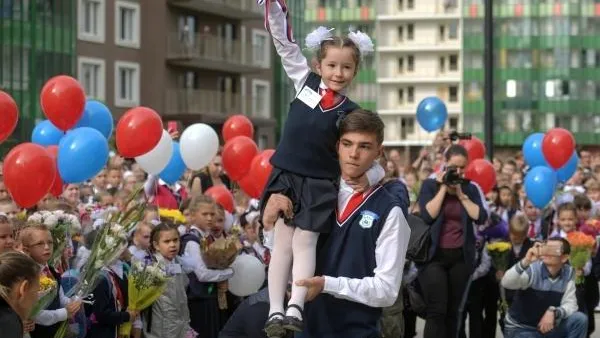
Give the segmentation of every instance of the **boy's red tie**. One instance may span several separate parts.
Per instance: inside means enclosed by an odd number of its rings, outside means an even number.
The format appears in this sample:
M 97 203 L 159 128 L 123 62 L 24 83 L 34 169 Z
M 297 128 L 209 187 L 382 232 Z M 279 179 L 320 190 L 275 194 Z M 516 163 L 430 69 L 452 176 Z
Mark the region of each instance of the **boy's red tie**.
M 350 215 L 363 201 L 363 193 L 357 192 L 355 192 L 350 198 L 346 206 L 343 211 L 340 215 L 339 220 L 342 222 L 346 220 Z

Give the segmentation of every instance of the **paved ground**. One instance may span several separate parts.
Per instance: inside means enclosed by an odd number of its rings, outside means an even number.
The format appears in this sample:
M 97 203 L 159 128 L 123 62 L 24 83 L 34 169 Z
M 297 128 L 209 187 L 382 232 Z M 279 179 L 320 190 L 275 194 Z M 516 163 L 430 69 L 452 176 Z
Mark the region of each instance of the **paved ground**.
M 417 319 L 417 336 L 418 338 L 422 337 L 424 322 L 423 320 L 419 319 Z M 597 331 L 592 334 L 591 338 L 600 338 L 600 333 L 597 328 Z M 600 324 L 600 313 L 597 312 L 595 316 L 597 325 Z M 496 338 L 503 338 L 503 336 L 500 332 L 498 327 L 497 335 L 496 333 Z

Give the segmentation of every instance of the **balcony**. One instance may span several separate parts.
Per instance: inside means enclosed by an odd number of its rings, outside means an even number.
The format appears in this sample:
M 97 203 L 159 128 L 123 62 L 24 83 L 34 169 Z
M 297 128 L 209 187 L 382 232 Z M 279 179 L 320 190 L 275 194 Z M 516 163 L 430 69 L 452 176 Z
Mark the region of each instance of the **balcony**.
M 435 72 L 395 73 L 389 72 L 381 77 L 378 77 L 377 82 L 379 84 L 452 84 L 461 82 L 461 72 Z
M 192 38 L 183 38 L 181 33 L 174 33 L 168 36 L 167 47 L 167 58 L 169 63 L 176 66 L 186 67 L 240 74 L 241 73 L 252 73 L 259 72 L 269 69 L 270 65 L 265 61 L 269 58 L 265 53 L 265 49 L 261 50 L 255 47 L 249 42 L 237 40 L 230 40 L 215 36 L 199 36 Z
M 175 89 L 168 89 L 165 94 L 165 116 L 175 116 L 179 117 L 186 116 L 193 116 L 204 122 L 217 123 L 223 122 L 228 116 L 236 114 L 247 114 L 252 107 L 252 101 L 251 97 L 245 97 L 238 93 L 231 93 L 209 90 L 187 89 L 173 88 Z
M 450 40 L 417 41 L 413 40 L 398 40 L 396 36 L 392 37 L 390 36 L 386 39 L 381 39 L 381 45 L 378 46 L 377 51 L 384 53 L 411 52 L 439 52 L 460 51 L 462 47 L 461 43 L 458 39 Z
M 456 7 L 446 7 L 441 4 L 431 6 L 418 4 L 417 8 L 412 10 L 399 10 L 391 0 L 387 5 L 379 6 L 379 12 L 377 16 L 377 20 L 382 21 L 402 21 L 407 20 L 411 21 L 422 20 L 456 20 L 460 19 L 460 10 Z
M 239 20 L 244 20 L 263 19 L 263 7 L 256 5 L 256 1 L 242 0 L 168 0 L 168 2 L 171 6 L 200 13 L 206 13 L 227 18 Z

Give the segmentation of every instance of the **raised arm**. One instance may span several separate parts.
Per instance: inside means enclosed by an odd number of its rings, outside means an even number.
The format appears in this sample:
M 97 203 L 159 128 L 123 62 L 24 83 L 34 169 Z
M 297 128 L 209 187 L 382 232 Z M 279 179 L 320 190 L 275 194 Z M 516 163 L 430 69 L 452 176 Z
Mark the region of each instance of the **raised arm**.
M 302 53 L 301 49 L 294 41 L 291 24 L 286 4 L 284 0 L 265 0 L 265 28 L 271 33 L 277 53 L 281 57 L 282 65 L 289 78 L 293 81 L 296 92 L 299 92 L 311 71 L 306 58 Z

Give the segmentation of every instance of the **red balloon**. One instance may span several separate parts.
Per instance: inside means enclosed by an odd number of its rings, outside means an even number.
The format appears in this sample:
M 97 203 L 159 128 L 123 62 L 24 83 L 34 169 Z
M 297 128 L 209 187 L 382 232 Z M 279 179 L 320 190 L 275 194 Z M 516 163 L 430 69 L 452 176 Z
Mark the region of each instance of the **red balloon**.
M 542 141 L 542 151 L 546 160 L 551 167 L 558 169 L 564 166 L 572 156 L 575 149 L 575 140 L 570 131 L 562 128 L 553 128 L 546 133 Z
M 16 103 L 10 95 L 0 90 L 0 142 L 2 142 L 8 138 L 13 132 L 17 125 L 18 119 L 18 108 Z
M 237 136 L 226 143 L 222 152 L 222 164 L 227 174 L 232 180 L 237 181 L 244 177 L 250 170 L 251 164 L 254 157 L 258 154 L 258 150 L 257 146 L 253 140 L 245 136 Z
M 138 107 L 128 110 L 119 120 L 116 129 L 116 144 L 119 154 L 126 158 L 133 158 L 147 153 L 155 147 L 159 142 L 163 133 L 163 126 L 161 118 L 157 112 L 150 108 L 144 107 Z
M 263 191 L 268 181 L 272 170 L 272 166 L 270 163 L 270 157 L 276 152 L 272 149 L 268 149 L 255 156 L 251 163 L 250 170 L 244 177 L 237 182 L 241 189 L 249 196 L 253 198 L 259 198 Z
M 228 118 L 224 124 L 222 129 L 222 133 L 224 141 L 227 142 L 235 137 L 240 136 L 245 136 L 254 139 L 254 128 L 252 122 L 244 115 L 235 115 Z
M 52 78 L 46 82 L 42 89 L 40 97 L 40 102 L 42 110 L 47 118 L 51 121 L 54 126 L 61 130 L 66 131 L 74 127 L 83 115 L 86 99 L 85 94 L 83 89 L 77 80 L 69 76 L 64 75 L 60 75 Z
M 257 184 L 257 181 L 253 178 L 251 174 L 250 173 L 246 175 L 243 178 L 236 182 L 242 190 L 245 193 L 252 198 L 259 198 L 262 192 L 259 188 Z
M 469 163 L 465 172 L 465 177 L 479 185 L 484 193 L 485 194 L 491 191 L 496 184 L 496 173 L 493 166 L 489 161 L 482 159 L 477 159 Z
M 475 161 L 473 160 L 482 159 L 485 157 L 486 151 L 485 147 L 482 141 L 476 137 L 473 136 L 470 140 L 462 140 L 458 143 L 461 145 L 467 150 L 468 154 L 468 159 L 469 163 Z
M 50 192 L 54 197 L 58 197 L 62 194 L 63 190 L 63 183 L 62 179 L 59 174 L 58 169 L 57 159 L 58 153 L 58 146 L 54 145 L 51 145 L 46 148 L 48 152 L 52 157 L 55 163 L 57 169 L 56 174 L 56 176 L 52 186 L 50 190 Z
M 22 143 L 13 148 L 5 158 L 3 166 L 3 172 L 5 185 L 8 191 L 17 205 L 23 208 L 29 208 L 34 206 L 48 193 L 54 182 L 57 174 L 56 163 L 46 149 L 39 145 L 31 143 Z
M 234 199 L 232 193 L 224 186 L 220 185 L 218 186 L 214 186 L 206 190 L 204 194 L 211 197 L 220 205 L 226 210 L 232 214 L 234 210 Z

